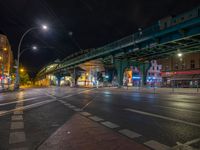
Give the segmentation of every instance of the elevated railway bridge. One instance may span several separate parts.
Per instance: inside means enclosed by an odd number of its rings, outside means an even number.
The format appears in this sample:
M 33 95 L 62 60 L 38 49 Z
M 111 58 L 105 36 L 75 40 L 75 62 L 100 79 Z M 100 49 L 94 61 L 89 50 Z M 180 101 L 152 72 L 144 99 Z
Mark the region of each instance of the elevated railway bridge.
M 76 78 L 76 71 L 78 67 L 82 64 L 93 61 L 101 62 L 105 68 L 114 67 L 117 71 L 117 79 L 120 86 L 123 84 L 123 75 L 125 68 L 132 66 L 136 66 L 141 69 L 142 79 L 141 78 L 142 84 L 145 84 L 147 73 L 147 71 L 150 66 L 150 61 L 156 59 L 160 58 L 164 58 L 173 55 L 177 55 L 177 53 L 188 53 L 200 51 L 200 6 L 190 11 L 175 17 L 167 17 L 158 21 L 157 23 L 146 29 L 142 30 L 141 29 L 137 32 L 121 39 L 113 42 L 101 47 L 83 51 L 73 54 L 67 57 L 63 60 L 59 62 L 53 63 L 44 67 L 37 75 L 37 80 L 43 79 L 50 74 L 54 74 L 58 79 L 63 76 L 67 75 L 67 74 L 72 76 L 72 78 Z

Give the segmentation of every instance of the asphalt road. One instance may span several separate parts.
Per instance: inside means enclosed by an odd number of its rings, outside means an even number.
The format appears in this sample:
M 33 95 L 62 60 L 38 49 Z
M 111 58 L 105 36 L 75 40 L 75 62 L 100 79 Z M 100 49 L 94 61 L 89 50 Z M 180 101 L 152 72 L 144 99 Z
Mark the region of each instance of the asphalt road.
M 103 89 L 92 89 L 59 87 L 53 87 L 49 88 L 37 88 L 27 89 L 19 92 L 0 94 L 0 150 L 4 150 L 16 148 L 23 148 L 36 149 L 42 143 L 55 131 L 60 127 L 74 114 L 80 112 L 78 111 L 91 113 L 91 116 L 95 116 L 92 120 L 96 121 L 103 125 L 107 122 L 113 123 L 116 126 L 108 125 L 107 126 L 116 132 L 126 129 L 131 131 L 136 135 L 133 140 L 150 147 L 159 145 L 169 147 L 174 147 L 178 143 L 187 144 L 197 149 L 200 149 L 200 142 L 198 141 L 200 137 L 200 95 L 159 94 L 153 94 L 137 93 L 123 89 L 115 89 L 111 88 Z M 14 114 L 17 111 L 21 111 L 23 118 L 16 118 Z M 21 122 L 21 124 L 16 124 L 16 122 Z

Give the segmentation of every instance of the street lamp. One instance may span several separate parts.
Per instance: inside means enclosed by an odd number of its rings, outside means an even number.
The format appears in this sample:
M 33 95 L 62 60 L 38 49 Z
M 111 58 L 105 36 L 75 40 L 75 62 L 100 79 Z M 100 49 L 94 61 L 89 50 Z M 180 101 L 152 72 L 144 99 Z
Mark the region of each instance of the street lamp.
M 37 46 L 33 46 L 32 48 L 33 50 L 37 50 Z
M 182 57 L 183 54 L 181 53 L 176 54 L 179 56 L 177 57 Z
M 38 49 L 37 46 L 33 46 L 29 48 L 26 48 L 20 51 L 19 60 L 20 60 L 22 54 L 26 51 L 32 49 L 30 50 L 36 51 Z
M 16 65 L 16 74 L 15 85 L 15 89 L 19 89 L 19 81 L 20 83 L 19 78 L 19 66 L 20 62 L 18 61 L 20 61 L 20 57 L 21 55 L 24 51 L 21 52 L 21 45 L 24 38 L 29 32 L 36 29 L 40 29 L 47 30 L 48 29 L 47 25 L 43 25 L 40 27 L 34 27 L 30 28 L 25 32 L 24 33 L 21 38 L 18 46 L 17 60 Z
M 48 30 L 48 26 L 46 25 L 42 25 L 42 27 L 44 30 Z
M 20 72 L 22 72 L 23 74 L 24 70 L 23 67 L 22 69 L 21 67 Z

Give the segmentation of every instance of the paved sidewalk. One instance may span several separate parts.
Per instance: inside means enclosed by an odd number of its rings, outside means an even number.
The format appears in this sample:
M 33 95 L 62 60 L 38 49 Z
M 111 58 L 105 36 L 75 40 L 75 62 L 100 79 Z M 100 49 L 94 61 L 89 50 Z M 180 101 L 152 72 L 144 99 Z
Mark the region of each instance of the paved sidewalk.
M 149 150 L 148 148 L 129 139 L 112 130 L 105 127 L 85 117 L 80 115 L 81 114 L 75 114 L 75 115 L 61 127 L 42 144 L 38 149 L 39 150 Z

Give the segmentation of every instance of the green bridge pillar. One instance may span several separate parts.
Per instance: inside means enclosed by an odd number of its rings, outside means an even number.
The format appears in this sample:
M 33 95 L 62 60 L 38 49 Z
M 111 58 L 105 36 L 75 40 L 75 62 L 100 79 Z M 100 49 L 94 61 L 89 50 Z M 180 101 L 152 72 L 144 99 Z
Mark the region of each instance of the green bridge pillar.
M 148 71 L 151 66 L 150 62 L 143 62 L 145 63 L 141 63 L 139 66 L 141 74 L 141 86 L 145 86 L 147 82 L 147 75 Z
M 117 75 L 118 85 L 119 87 L 123 86 L 123 82 L 124 72 L 125 68 L 127 68 L 129 63 L 128 60 L 116 60 L 114 63 L 117 71 Z
M 60 76 L 56 76 L 57 80 L 57 86 L 60 86 L 61 81 L 61 77 Z
M 59 73 L 56 73 L 55 76 L 57 79 L 57 86 L 60 86 L 61 85 L 61 81 L 62 75 L 59 71 Z

